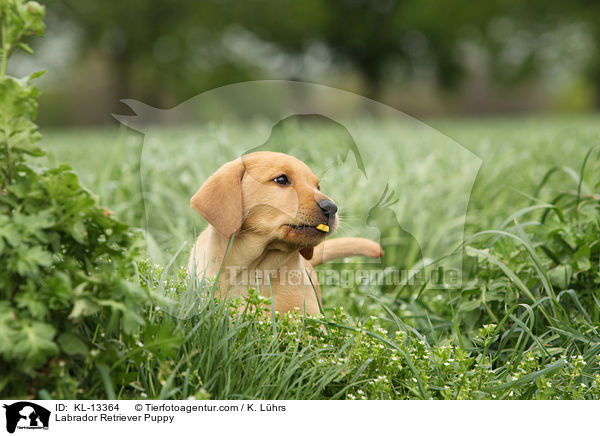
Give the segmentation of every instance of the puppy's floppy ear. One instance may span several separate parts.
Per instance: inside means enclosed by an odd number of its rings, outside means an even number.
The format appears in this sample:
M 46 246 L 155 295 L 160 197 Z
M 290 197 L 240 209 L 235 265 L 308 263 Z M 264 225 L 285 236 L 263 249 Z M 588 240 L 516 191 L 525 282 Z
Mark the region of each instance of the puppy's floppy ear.
M 226 237 L 230 238 L 235 232 L 239 231 L 242 225 L 242 196 L 241 183 L 245 168 L 241 158 L 226 163 L 213 174 L 200 188 L 191 199 L 190 203 L 191 207 L 203 217 L 210 224 Z

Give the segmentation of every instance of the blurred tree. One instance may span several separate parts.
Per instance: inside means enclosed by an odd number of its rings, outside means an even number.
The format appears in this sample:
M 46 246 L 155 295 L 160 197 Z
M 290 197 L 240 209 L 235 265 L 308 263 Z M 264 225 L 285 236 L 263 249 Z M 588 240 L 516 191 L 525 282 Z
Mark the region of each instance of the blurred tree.
M 548 27 L 563 23 L 583 23 L 586 27 L 586 32 L 593 42 L 593 46 L 590 51 L 589 56 L 589 61 L 584 71 L 587 79 L 594 85 L 595 93 L 595 107 L 600 109 L 600 3 L 596 0 L 574 0 L 567 2 L 556 0 L 536 0 L 530 3 L 526 2 L 522 7 L 526 9 L 524 14 L 530 23 L 535 23 L 540 21 L 540 16 L 546 19 Z
M 218 86 L 234 81 L 247 80 L 251 77 L 246 66 L 237 64 L 226 58 L 214 59 L 215 46 L 227 23 L 227 14 L 223 14 L 223 7 L 216 2 L 208 1 L 191 2 L 182 0 L 130 0 L 122 2 L 100 2 L 92 0 L 46 0 L 49 11 L 75 23 L 79 27 L 80 49 L 83 53 L 99 50 L 110 59 L 115 72 L 116 94 L 119 98 L 134 97 L 159 106 L 165 104 L 165 93 L 188 96 L 209 86 Z M 212 57 L 214 61 L 210 68 L 203 68 L 202 57 Z
M 441 2 L 434 0 L 305 0 L 301 2 L 290 0 L 246 0 L 242 2 L 231 0 L 211 0 L 196 2 L 180 0 L 129 0 L 125 2 L 99 2 L 92 0 L 47 0 L 50 12 L 71 19 L 80 26 L 83 49 L 99 48 L 112 58 L 116 71 L 119 96 L 131 96 L 132 87 L 136 88 L 136 97 L 158 104 L 156 90 L 169 89 L 176 93 L 178 88 L 187 94 L 233 81 L 248 80 L 260 74 L 256 66 L 228 57 L 222 46 L 223 35 L 234 25 L 244 28 L 262 40 L 276 45 L 288 54 L 301 54 L 314 42 L 324 43 L 336 60 L 346 61 L 360 72 L 365 82 L 367 94 L 375 98 L 380 90 L 386 65 L 393 61 L 402 61 L 409 65 L 424 59 L 434 64 L 439 82 L 445 86 L 455 85 L 460 75 L 461 67 L 455 48 L 465 26 L 477 26 L 495 13 L 494 8 L 503 0 L 491 0 L 485 3 L 473 3 L 465 1 Z M 261 64 L 258 58 L 253 64 Z
M 125 2 L 100 2 L 92 0 L 47 0 L 50 14 L 59 14 L 79 25 L 83 50 L 101 50 L 111 59 L 115 71 L 118 97 L 134 97 L 159 106 L 179 101 L 201 91 L 229 83 L 260 78 L 303 78 L 282 76 L 268 67 L 273 51 L 250 50 L 243 39 L 253 39 L 292 57 L 302 55 L 317 43 L 325 47 L 334 62 L 352 66 L 363 78 L 367 96 L 378 97 L 390 65 L 402 65 L 407 79 L 420 75 L 424 66 L 443 88 L 449 89 L 459 84 L 465 70 L 465 60 L 460 48 L 466 40 L 474 40 L 485 50 L 492 77 L 505 83 L 518 82 L 539 72 L 545 65 L 536 62 L 536 50 L 530 50 L 517 66 L 502 68 L 506 44 L 490 31 L 500 17 L 508 17 L 515 25 L 514 33 L 525 30 L 535 38 L 557 22 L 576 21 L 589 23 L 596 42 L 600 45 L 600 4 L 593 0 L 574 0 L 568 3 L 557 0 L 519 2 L 515 0 L 489 0 L 485 2 L 424 0 L 228 0 L 205 0 L 194 2 L 179 0 L 129 0 Z M 600 104 L 600 57 L 595 53 L 587 72 L 598 85 L 598 100 Z
M 303 52 L 312 42 L 324 42 L 337 59 L 348 62 L 360 72 L 365 82 L 367 94 L 371 97 L 376 97 L 380 91 L 386 68 L 391 62 L 405 62 L 414 73 L 414 64 L 425 61 L 433 65 L 439 83 L 445 87 L 451 87 L 457 83 L 463 69 L 455 47 L 463 36 L 465 27 L 485 25 L 507 2 L 503 0 L 493 0 L 475 3 L 463 0 L 441 2 L 436 0 L 306 0 L 302 2 L 287 0 L 272 2 L 268 0 L 248 0 L 237 3 L 234 16 L 249 30 L 263 39 L 273 41 L 289 52 L 296 53 Z M 253 15 L 249 11 L 261 11 Z

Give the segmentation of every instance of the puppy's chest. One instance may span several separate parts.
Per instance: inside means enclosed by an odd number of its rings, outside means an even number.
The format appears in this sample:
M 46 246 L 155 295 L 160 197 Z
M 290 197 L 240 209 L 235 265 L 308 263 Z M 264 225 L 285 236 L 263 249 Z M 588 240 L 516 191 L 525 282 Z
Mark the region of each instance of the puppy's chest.
M 283 263 L 281 258 L 266 258 L 258 262 L 253 263 L 246 268 L 240 268 L 236 271 L 238 279 L 253 286 L 259 286 L 272 287 L 274 291 L 280 291 L 288 293 L 292 292 L 302 286 L 310 283 L 309 276 L 306 269 L 312 267 L 297 256 L 288 256 Z
M 304 313 L 311 314 L 315 314 L 319 312 L 317 299 L 320 294 L 320 290 L 316 281 L 316 277 L 311 277 L 310 266 L 301 261 L 292 265 L 285 265 L 276 270 L 262 269 L 256 269 L 253 271 L 255 279 L 251 286 L 259 290 L 260 294 L 268 298 L 273 298 L 273 306 L 274 310 L 282 313 L 292 311 L 297 309 Z
M 249 287 L 256 288 L 264 297 L 273 298 L 274 310 L 281 312 L 285 312 L 297 309 L 307 313 L 318 313 L 317 295 L 319 294 L 319 289 L 310 264 L 301 259 L 299 255 L 276 267 L 264 262 L 249 268 L 231 268 L 230 271 L 235 271 L 235 275 L 227 278 L 230 284 L 235 283 L 235 294 L 242 293 Z

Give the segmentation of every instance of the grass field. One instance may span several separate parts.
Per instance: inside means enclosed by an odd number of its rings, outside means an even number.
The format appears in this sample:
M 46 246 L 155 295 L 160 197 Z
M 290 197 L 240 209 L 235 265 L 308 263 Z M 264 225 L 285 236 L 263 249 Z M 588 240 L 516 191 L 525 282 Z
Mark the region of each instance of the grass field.
M 566 166 L 578 170 L 588 149 L 600 143 L 600 118 L 592 115 L 575 117 L 550 117 L 437 120 L 427 120 L 428 124 L 480 157 L 483 161 L 469 205 L 467 219 L 470 229 L 479 230 L 499 225 L 512 211 L 530 203 L 529 198 L 547 171 L 554 166 Z M 143 144 L 143 134 L 124 128 L 45 130 L 42 143 L 49 152 L 51 163 L 65 162 L 71 164 L 81 177 L 83 183 L 94 191 L 122 219 L 140 226 L 144 226 L 142 191 L 139 168 Z M 186 154 L 161 160 L 161 156 L 155 156 L 158 168 L 165 166 L 179 168 L 182 162 L 202 160 L 205 164 L 202 172 L 181 176 L 200 182 L 219 164 L 236 157 L 236 151 L 244 151 L 244 128 L 239 126 L 240 148 L 213 155 L 197 155 L 201 143 L 193 144 Z M 181 190 L 168 193 L 175 195 L 174 203 L 180 203 L 187 212 L 188 186 Z M 408 203 L 411 195 L 422 195 L 417 192 L 406 191 L 401 193 Z M 190 139 L 180 132 L 178 140 L 183 144 Z M 158 183 L 171 186 L 169 181 L 159 177 Z M 377 186 L 370 187 L 375 195 L 381 191 Z M 173 142 L 173 137 L 168 137 L 168 142 Z
M 323 190 L 336 199 L 342 209 L 340 234 L 380 237 L 386 253 L 383 263 L 372 268 L 411 267 L 420 259 L 413 240 L 417 240 L 425 258 L 434 261 L 464 240 L 465 245 L 454 254 L 464 254 L 462 284 L 456 289 L 438 289 L 412 284 L 387 285 L 325 286 L 324 293 L 325 317 L 314 319 L 294 315 L 267 322 L 249 309 L 238 317 L 230 317 L 240 307 L 264 304 L 258 295 L 231 304 L 200 296 L 203 290 L 190 288 L 177 266 L 185 262 L 190 241 L 205 224 L 189 208 L 189 196 L 221 164 L 236 157 L 251 141 L 255 126 L 237 126 L 226 132 L 207 128 L 158 131 L 144 143 L 142 134 L 123 128 L 43 131 L 48 163 L 68 162 L 105 206 L 124 222 L 144 228 L 150 261 L 140 262 L 142 286 L 186 302 L 170 307 L 158 301 L 143 314 L 151 326 L 135 342 L 122 343 L 111 367 L 97 370 L 93 354 L 62 367 L 56 386 L 44 386 L 40 396 L 64 398 L 291 398 L 600 398 L 599 284 L 600 220 L 598 148 L 585 158 L 600 142 L 600 120 L 597 116 L 490 119 L 431 120 L 427 123 L 439 132 L 397 131 L 392 127 L 365 122 L 362 152 L 369 178 L 361 177 L 354 168 L 328 161 L 327 151 L 340 138 L 327 129 L 311 131 L 311 140 L 320 144 L 320 150 L 302 156 L 323 178 Z M 400 200 L 392 208 L 398 220 L 369 227 L 364 220 L 388 184 Z M 465 166 L 462 152 L 434 151 L 449 141 L 448 137 L 478 157 Z M 273 140 L 300 143 L 306 139 L 293 125 Z M 358 269 L 357 260 L 332 267 Z M 411 240 L 398 227 L 398 222 L 414 236 Z M 220 141 L 240 145 L 221 148 Z M 413 149 L 412 160 L 402 159 Z

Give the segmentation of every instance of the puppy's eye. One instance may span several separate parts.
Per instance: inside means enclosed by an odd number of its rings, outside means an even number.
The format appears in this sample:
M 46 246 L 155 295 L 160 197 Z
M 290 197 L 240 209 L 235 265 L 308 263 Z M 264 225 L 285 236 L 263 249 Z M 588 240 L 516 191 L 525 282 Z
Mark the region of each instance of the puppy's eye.
M 288 185 L 290 184 L 289 180 L 286 175 L 281 175 L 271 180 L 278 184 L 283 185 Z
M 317 190 L 320 191 L 321 191 L 321 186 L 319 185 L 321 184 L 317 185 Z

